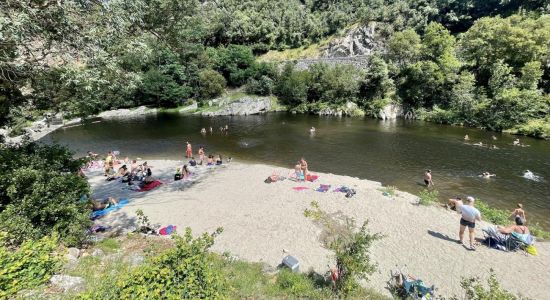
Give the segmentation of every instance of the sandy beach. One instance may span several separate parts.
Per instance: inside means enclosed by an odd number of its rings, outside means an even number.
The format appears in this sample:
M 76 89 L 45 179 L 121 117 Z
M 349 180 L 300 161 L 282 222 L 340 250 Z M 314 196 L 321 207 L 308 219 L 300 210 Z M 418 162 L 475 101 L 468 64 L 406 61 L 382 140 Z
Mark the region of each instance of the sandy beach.
M 380 183 L 351 177 L 312 172 L 320 176 L 316 182 L 295 182 L 288 180 L 268 184 L 264 183 L 265 178 L 274 173 L 284 176 L 289 175 L 290 169 L 258 164 L 231 163 L 221 167 L 201 168 L 190 181 L 173 182 L 173 175 L 179 163 L 175 161 L 149 161 L 155 176 L 165 184 L 149 192 L 138 192 L 128 189 L 127 185 L 115 181 L 107 182 L 99 170 L 86 172 L 95 198 L 108 197 L 127 198 L 131 201 L 127 206 L 97 221 L 121 229 L 135 226 L 135 211 L 141 208 L 153 224 L 177 226 L 181 233 L 186 226 L 191 227 L 195 234 L 214 231 L 217 227 L 223 227 L 224 231 L 216 240 L 213 250 L 220 253 L 227 252 L 242 259 L 255 262 L 263 262 L 273 266 L 279 265 L 283 257 L 290 254 L 299 259 L 301 272 L 311 269 L 322 274 L 327 270 L 327 264 L 333 264 L 332 253 L 323 247 L 319 239 L 321 229 L 311 220 L 304 216 L 304 211 L 315 200 L 324 211 L 354 217 L 359 225 L 368 218 L 371 232 L 380 232 L 386 236 L 372 247 L 371 257 L 378 265 L 378 270 L 366 285 L 389 295 L 385 288 L 391 270 L 401 269 L 420 278 L 430 285 L 435 283 L 440 295 L 462 297 L 461 278 L 473 276 L 487 277 L 492 267 L 504 288 L 533 299 L 547 299 L 550 294 L 550 277 L 546 277 L 550 266 L 550 243 L 537 242 L 538 256 L 531 256 L 521 252 L 509 253 L 480 246 L 473 252 L 456 243 L 460 216 L 454 212 L 437 207 L 417 206 L 417 196 L 398 191 L 396 198 L 385 197 L 379 189 Z M 342 185 L 355 189 L 358 193 L 350 199 L 332 189 Z M 325 193 L 314 191 L 321 184 L 332 184 L 331 190 Z M 483 237 L 481 228 L 490 225 L 482 222 L 476 229 L 477 237 Z M 296 192 L 293 187 L 302 186 L 312 188 Z

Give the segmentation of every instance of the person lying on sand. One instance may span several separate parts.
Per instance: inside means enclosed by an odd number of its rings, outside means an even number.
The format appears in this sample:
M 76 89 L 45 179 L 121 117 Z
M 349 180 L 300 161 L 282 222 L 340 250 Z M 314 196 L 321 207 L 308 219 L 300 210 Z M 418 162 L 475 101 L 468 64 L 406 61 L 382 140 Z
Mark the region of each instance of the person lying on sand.
M 506 227 L 498 226 L 497 227 L 498 231 L 501 233 L 506 234 L 510 234 L 514 232 L 521 234 L 529 234 L 529 230 L 527 226 L 526 226 L 521 218 L 516 218 L 515 221 L 515 225 L 511 225 Z
M 526 222 L 526 214 L 521 203 L 517 203 L 517 208 L 512 212 L 511 217 L 514 220 L 519 218 L 524 225 Z
M 112 197 L 109 197 L 105 199 L 92 200 L 92 210 L 95 211 L 102 210 L 111 206 L 114 205 L 118 204 L 118 200 Z

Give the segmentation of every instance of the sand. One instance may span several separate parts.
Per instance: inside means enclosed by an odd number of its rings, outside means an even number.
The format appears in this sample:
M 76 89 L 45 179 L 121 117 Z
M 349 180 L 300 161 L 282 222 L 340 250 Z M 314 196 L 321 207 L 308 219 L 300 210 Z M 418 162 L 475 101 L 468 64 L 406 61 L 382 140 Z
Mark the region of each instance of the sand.
M 279 265 L 283 257 L 290 254 L 299 259 L 301 272 L 312 269 L 323 275 L 334 261 L 331 251 L 324 248 L 319 240 L 321 229 L 302 214 L 312 201 L 317 201 L 322 209 L 330 213 L 340 213 L 356 219 L 358 225 L 368 218 L 370 231 L 382 233 L 386 236 L 372 247 L 371 257 L 378 265 L 378 270 L 365 285 L 388 295 L 386 285 L 390 271 L 399 268 L 422 279 L 429 284 L 435 284 L 441 295 L 463 297 L 460 281 L 463 276 L 479 276 L 487 279 L 490 268 L 494 270 L 504 288 L 534 299 L 547 299 L 550 294 L 550 279 L 547 275 L 550 268 L 550 243 L 537 242 L 538 256 L 531 256 L 522 252 L 508 253 L 481 246 L 474 253 L 456 243 L 460 216 L 454 212 L 438 207 L 417 206 L 417 197 L 401 191 L 394 199 L 381 194 L 380 183 L 351 177 L 317 173 L 320 177 L 316 183 L 297 183 L 289 180 L 268 184 L 264 183 L 264 179 L 275 171 L 286 177 L 290 170 L 272 166 L 256 164 L 231 163 L 226 166 L 198 170 L 193 182 L 173 182 L 172 177 L 179 162 L 171 161 L 149 161 L 154 174 L 166 183 L 155 190 L 143 193 L 130 190 L 122 183 L 105 181 L 98 171 L 87 173 L 96 198 L 109 196 L 130 198 L 131 203 L 122 209 L 103 218 L 100 222 L 122 229 L 134 226 L 136 209 L 142 209 L 152 222 L 164 226 L 169 224 L 177 225 L 180 232 L 189 225 L 195 234 L 214 231 L 218 227 L 223 227 L 224 231 L 216 240 L 213 250 L 220 253 L 227 252 L 241 259 L 254 262 L 263 262 L 272 266 Z M 297 192 L 291 187 L 302 186 L 317 188 L 319 184 L 344 185 L 354 188 L 358 193 L 348 200 L 343 193 L 328 192 L 322 193 L 311 190 Z M 478 224 L 477 237 L 483 237 L 480 228 L 490 224 Z

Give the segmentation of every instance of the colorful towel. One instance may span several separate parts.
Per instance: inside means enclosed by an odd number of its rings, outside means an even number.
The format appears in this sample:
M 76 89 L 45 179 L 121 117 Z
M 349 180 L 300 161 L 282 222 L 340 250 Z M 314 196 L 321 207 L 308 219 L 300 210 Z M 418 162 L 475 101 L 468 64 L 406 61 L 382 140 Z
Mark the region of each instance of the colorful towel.
M 163 182 L 158 181 L 160 180 L 156 180 L 150 183 L 146 184 L 140 189 L 137 191 L 142 192 L 149 191 L 163 184 L 161 183 Z
M 159 230 L 159 234 L 162 235 L 169 235 L 177 230 L 177 226 L 169 225 L 165 227 L 164 227 Z
M 302 186 L 297 186 L 299 187 L 293 187 L 294 190 L 297 191 L 309 190 L 310 188 Z
M 306 180 L 312 182 L 316 181 L 319 177 L 320 176 L 314 175 L 307 175 Z
M 100 210 L 92 212 L 91 217 L 92 220 L 94 220 L 103 216 L 111 212 L 119 209 L 129 203 L 129 200 L 127 199 L 120 199 L 120 201 L 116 204 L 102 210 Z
M 331 185 L 327 185 L 321 184 L 319 188 L 315 191 L 322 192 L 326 192 L 330 189 Z

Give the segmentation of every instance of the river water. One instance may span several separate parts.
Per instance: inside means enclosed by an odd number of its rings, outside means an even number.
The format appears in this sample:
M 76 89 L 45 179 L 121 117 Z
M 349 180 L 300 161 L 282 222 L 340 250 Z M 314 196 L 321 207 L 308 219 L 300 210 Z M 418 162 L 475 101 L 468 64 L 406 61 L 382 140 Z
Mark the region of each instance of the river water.
M 182 159 L 185 151 L 185 141 L 191 141 L 195 154 L 199 145 L 204 145 L 207 153 L 220 154 L 241 160 L 271 164 L 292 168 L 300 157 L 305 157 L 309 164 L 310 170 L 352 176 L 381 182 L 385 185 L 392 185 L 409 192 L 416 193 L 422 189 L 423 171 L 428 168 L 432 170 L 434 183 L 443 200 L 449 197 L 470 195 L 484 200 L 495 207 L 512 210 L 518 202 L 522 202 L 530 218 L 550 230 L 550 142 L 523 137 L 520 141 L 530 147 L 511 146 L 515 136 L 472 129 L 405 120 L 387 121 L 368 119 L 325 117 L 279 113 L 252 116 L 207 118 L 166 113 L 143 118 L 124 120 L 111 120 L 58 130 L 42 139 L 46 143 L 54 142 L 66 145 L 81 156 L 88 150 L 104 154 L 109 150 L 119 150 L 122 156 L 138 156 L 149 159 Z M 527 168 L 540 177 L 538 181 L 522 177 Z M 500 149 L 492 149 L 471 145 L 479 141 L 496 145 Z M 484 171 L 496 173 L 496 178 L 484 179 L 477 176 Z M 214 134 L 201 135 L 200 128 L 214 127 Z M 227 124 L 230 129 L 228 134 L 221 133 L 219 127 Z M 471 142 L 465 143 L 462 139 L 468 133 Z M 313 126 L 317 129 L 315 134 L 310 134 L 309 129 Z

